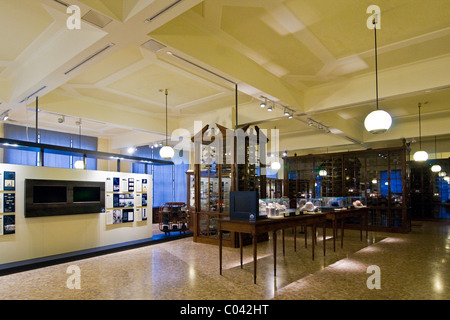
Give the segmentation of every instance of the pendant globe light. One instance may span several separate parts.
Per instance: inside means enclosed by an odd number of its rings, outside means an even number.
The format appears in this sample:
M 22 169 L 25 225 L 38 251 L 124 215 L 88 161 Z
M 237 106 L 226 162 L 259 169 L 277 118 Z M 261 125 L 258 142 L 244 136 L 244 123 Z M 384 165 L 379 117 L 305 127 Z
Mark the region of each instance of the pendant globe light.
M 427 160 L 428 158 L 428 154 L 427 152 L 422 150 L 421 139 L 421 110 L 420 112 L 421 107 L 421 103 L 420 102 L 418 106 L 419 110 L 419 147 L 420 151 L 415 152 L 415 153 L 413 156 L 414 160 L 418 162 L 422 162 Z
M 377 17 L 373 21 L 374 26 L 375 44 L 375 56 L 376 90 L 376 106 L 377 110 L 373 111 L 365 118 L 364 125 L 367 131 L 373 134 L 378 134 L 386 132 L 390 127 L 392 123 L 392 118 L 388 112 L 379 109 L 378 92 L 378 74 L 377 51 L 377 38 L 376 33 L 377 27 L 376 25 L 377 21 Z
M 167 130 L 168 124 L 168 89 L 165 89 L 165 93 L 166 101 L 165 100 L 166 106 L 166 144 L 160 150 L 160 154 L 161 158 L 166 159 L 172 159 L 174 155 L 174 151 L 173 148 L 168 145 L 168 128 Z
M 436 164 L 432 166 L 431 169 L 432 172 L 440 172 L 442 168 L 441 167 L 439 164 Z M 436 135 L 435 138 L 435 158 L 437 161 L 437 148 Z
M 74 168 L 80 170 L 82 170 L 86 169 L 85 162 L 84 160 L 77 160 L 73 165 Z M 81 127 L 82 123 L 81 118 L 76 123 L 79 127 L 79 146 L 80 150 L 82 148 L 81 145 Z
M 275 151 L 277 154 L 276 160 L 271 162 L 271 169 L 277 171 L 281 168 L 281 164 L 278 160 L 277 144 L 276 143 L 278 138 L 278 134 L 275 139 Z M 276 126 L 275 129 L 276 131 Z

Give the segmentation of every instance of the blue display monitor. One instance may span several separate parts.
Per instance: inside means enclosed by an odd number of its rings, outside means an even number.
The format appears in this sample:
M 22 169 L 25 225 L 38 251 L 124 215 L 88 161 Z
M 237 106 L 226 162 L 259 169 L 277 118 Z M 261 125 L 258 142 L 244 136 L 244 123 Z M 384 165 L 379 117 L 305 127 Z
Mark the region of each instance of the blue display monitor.
M 247 220 L 251 221 L 259 219 L 259 197 L 257 191 L 230 191 L 230 219 Z

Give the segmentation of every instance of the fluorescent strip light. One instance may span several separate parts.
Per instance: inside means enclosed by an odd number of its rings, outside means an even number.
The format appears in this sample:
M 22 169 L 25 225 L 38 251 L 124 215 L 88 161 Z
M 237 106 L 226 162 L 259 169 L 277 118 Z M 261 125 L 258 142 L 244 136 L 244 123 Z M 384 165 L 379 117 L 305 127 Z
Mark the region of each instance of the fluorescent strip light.
M 93 54 L 76 65 L 64 73 L 66 75 L 70 73 L 81 66 L 97 56 L 105 51 L 115 45 L 114 43 L 111 43 L 107 45 L 107 46 Z

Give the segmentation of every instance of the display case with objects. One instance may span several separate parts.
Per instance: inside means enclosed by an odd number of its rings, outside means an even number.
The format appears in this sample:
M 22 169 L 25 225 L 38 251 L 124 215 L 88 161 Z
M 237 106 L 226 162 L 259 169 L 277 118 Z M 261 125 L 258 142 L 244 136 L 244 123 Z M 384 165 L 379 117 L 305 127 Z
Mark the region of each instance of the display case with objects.
M 347 208 L 347 198 L 345 197 L 323 197 L 321 200 L 321 207 L 322 211 L 331 211 L 336 209 L 340 209 Z
M 289 204 L 289 200 L 288 198 L 284 198 L 276 199 L 270 198 L 272 199 L 260 199 L 259 202 L 259 208 L 260 216 L 265 216 L 268 218 L 276 218 L 280 217 L 280 218 L 285 216 L 290 212 L 289 209 L 290 208 Z
M 203 243 L 218 244 L 217 219 L 230 217 L 230 191 L 257 191 L 259 199 L 266 198 L 266 178 L 261 173 L 265 166 L 261 165 L 259 155 L 259 145 L 250 144 L 249 139 L 267 139 L 257 127 L 252 128 L 248 126 L 239 130 L 245 133 L 243 140 L 230 146 L 230 141 L 238 141 L 234 130 L 228 129 L 218 124 L 213 126 L 207 125 L 198 132 L 191 139 L 194 144 L 194 163 L 193 170 L 194 200 L 189 194 L 190 202 L 194 202 L 193 215 L 193 221 L 194 241 Z M 223 232 L 223 246 L 237 247 L 239 243 L 237 233 Z M 240 161 L 235 161 L 235 157 L 239 154 L 244 155 Z
M 366 197 L 362 196 L 349 196 L 351 197 L 347 197 L 347 204 L 348 208 L 352 208 L 365 207 L 367 206 L 367 201 Z
M 322 209 L 330 207 L 351 207 L 355 201 L 359 200 L 362 205 L 369 207 L 369 229 L 374 230 L 400 232 L 409 232 L 411 227 L 410 218 L 408 213 L 409 193 L 409 185 L 408 181 L 409 167 L 407 160 L 409 149 L 404 138 L 400 147 L 344 152 L 340 153 L 285 157 L 284 186 L 284 195 L 290 198 L 295 197 L 298 203 L 307 199 L 316 199 L 329 200 L 334 198 L 338 199 L 338 203 L 324 203 L 319 204 Z M 339 204 L 340 197 L 344 203 Z

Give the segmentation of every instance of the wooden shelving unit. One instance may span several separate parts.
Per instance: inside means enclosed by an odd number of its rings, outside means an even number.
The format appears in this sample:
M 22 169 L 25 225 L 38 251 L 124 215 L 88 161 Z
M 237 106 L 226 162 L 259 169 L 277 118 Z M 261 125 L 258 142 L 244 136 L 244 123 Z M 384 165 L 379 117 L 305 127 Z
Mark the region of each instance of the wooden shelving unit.
M 407 160 L 408 149 L 404 143 L 402 147 L 349 152 L 291 157 L 285 158 L 284 196 L 291 198 L 309 198 L 313 199 L 327 197 L 352 197 L 365 199 L 366 203 L 370 208 L 369 225 L 372 230 L 383 230 L 401 232 L 408 232 L 410 228 L 410 219 L 408 214 L 409 202 L 409 192 Z
M 196 136 L 192 137 L 196 156 L 194 168 L 194 172 L 188 175 L 194 175 L 189 178 L 191 189 L 188 193 L 190 207 L 193 213 L 194 242 L 218 244 L 217 219 L 229 216 L 229 203 L 230 191 L 241 190 L 255 190 L 259 192 L 260 198 L 266 198 L 266 178 L 258 173 L 261 166 L 250 160 L 250 152 L 258 152 L 249 143 L 248 138 L 245 139 L 245 163 L 235 164 L 236 160 L 230 161 L 230 153 L 236 154 L 236 148 L 233 152 L 226 150 L 227 134 L 235 132 L 217 124 L 213 134 L 208 124 Z M 238 236 L 233 233 L 225 233 L 223 237 L 223 245 L 233 247 L 238 247 Z M 214 139 L 220 133 L 222 140 Z M 260 134 L 259 129 L 255 128 L 256 135 Z M 249 128 L 242 129 L 246 132 Z

